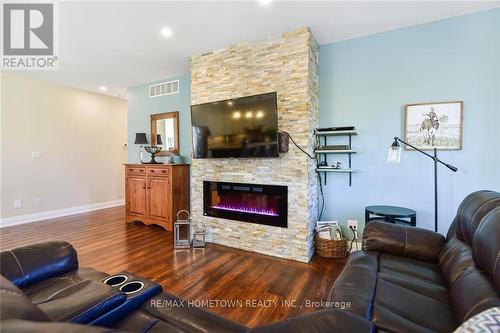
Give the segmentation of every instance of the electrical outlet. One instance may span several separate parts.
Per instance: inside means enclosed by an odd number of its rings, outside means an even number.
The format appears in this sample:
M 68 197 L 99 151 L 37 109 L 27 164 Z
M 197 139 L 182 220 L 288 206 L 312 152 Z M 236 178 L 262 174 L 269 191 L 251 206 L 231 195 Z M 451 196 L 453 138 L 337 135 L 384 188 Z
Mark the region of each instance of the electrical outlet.
M 358 229 L 358 221 L 356 220 L 348 220 L 347 223 L 348 228 L 351 228 L 351 226 L 356 232 Z
M 40 198 L 36 198 L 35 201 L 35 207 L 39 207 L 40 205 L 40 200 L 41 202 Z
M 14 208 L 17 209 L 21 208 L 22 206 L 22 200 L 20 199 L 15 199 L 13 203 Z
M 41 155 L 40 152 L 36 151 L 33 151 L 32 154 L 32 159 L 39 159 Z
M 358 221 L 356 220 L 348 220 L 347 222 L 348 228 L 354 230 L 354 238 L 356 242 L 359 240 L 358 231 Z

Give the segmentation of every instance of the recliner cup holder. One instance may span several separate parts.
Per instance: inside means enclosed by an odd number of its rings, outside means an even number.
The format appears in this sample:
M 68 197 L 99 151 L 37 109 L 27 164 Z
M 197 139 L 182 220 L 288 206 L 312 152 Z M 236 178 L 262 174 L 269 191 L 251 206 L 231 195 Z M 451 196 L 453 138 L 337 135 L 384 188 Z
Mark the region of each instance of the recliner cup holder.
M 131 281 L 127 283 L 126 283 L 120 287 L 120 291 L 124 292 L 126 294 L 132 294 L 137 292 L 143 289 L 145 284 L 143 282 L 135 280 L 136 281 Z
M 121 298 L 125 298 L 121 304 L 119 304 L 105 313 L 92 320 L 90 325 L 110 327 L 137 309 L 148 300 L 162 292 L 162 288 L 159 284 L 142 277 L 129 272 L 123 271 L 107 277 L 99 281 L 109 284 L 119 284 L 112 287 L 115 291 L 119 291 Z M 115 279 L 113 278 L 123 276 L 122 278 Z
M 128 280 L 128 276 L 121 274 L 117 274 L 119 275 L 114 275 L 109 277 L 104 280 L 104 284 L 105 283 L 113 287 L 120 285 L 124 283 Z

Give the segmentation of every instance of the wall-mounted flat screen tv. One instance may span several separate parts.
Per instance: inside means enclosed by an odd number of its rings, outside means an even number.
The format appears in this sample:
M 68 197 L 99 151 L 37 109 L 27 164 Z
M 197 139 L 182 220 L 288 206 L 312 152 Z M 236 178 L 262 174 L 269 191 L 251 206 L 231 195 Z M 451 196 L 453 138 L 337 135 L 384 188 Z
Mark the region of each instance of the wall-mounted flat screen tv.
M 193 158 L 250 158 L 279 157 L 278 144 L 277 93 L 273 92 L 264 94 L 202 104 L 191 106 L 192 135 L 193 139 Z

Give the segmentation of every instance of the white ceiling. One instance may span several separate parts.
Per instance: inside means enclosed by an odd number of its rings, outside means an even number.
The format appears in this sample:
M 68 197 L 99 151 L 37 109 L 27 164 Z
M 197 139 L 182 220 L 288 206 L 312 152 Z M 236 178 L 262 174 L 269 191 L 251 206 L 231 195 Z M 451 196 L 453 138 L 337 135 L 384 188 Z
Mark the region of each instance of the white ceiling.
M 127 87 L 188 73 L 190 56 L 204 53 L 242 42 L 258 40 L 300 27 L 309 26 L 320 44 L 343 40 L 484 10 L 500 6 L 500 1 L 364 1 L 274 1 L 265 6 L 258 1 L 150 1 L 75 1 L 59 3 L 60 69 L 56 71 L 23 72 L 23 74 L 82 89 L 99 92 L 98 86 L 108 86 L 107 94 L 125 97 Z M 159 32 L 165 25 L 172 29 L 173 37 L 165 38 Z

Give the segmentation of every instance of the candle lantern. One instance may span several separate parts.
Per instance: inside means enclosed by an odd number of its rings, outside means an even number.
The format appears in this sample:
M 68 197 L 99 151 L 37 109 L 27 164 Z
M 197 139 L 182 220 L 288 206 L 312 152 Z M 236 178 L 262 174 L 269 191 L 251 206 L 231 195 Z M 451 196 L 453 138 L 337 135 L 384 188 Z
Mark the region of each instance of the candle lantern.
M 201 223 L 197 224 L 197 225 L 193 234 L 193 247 L 196 248 L 204 248 L 206 245 L 206 230 L 205 226 Z
M 185 210 L 180 210 L 177 214 L 175 223 L 174 224 L 174 249 L 189 249 L 191 244 L 191 231 L 190 227 L 191 221 L 190 213 Z M 186 218 L 180 218 L 183 214 Z

